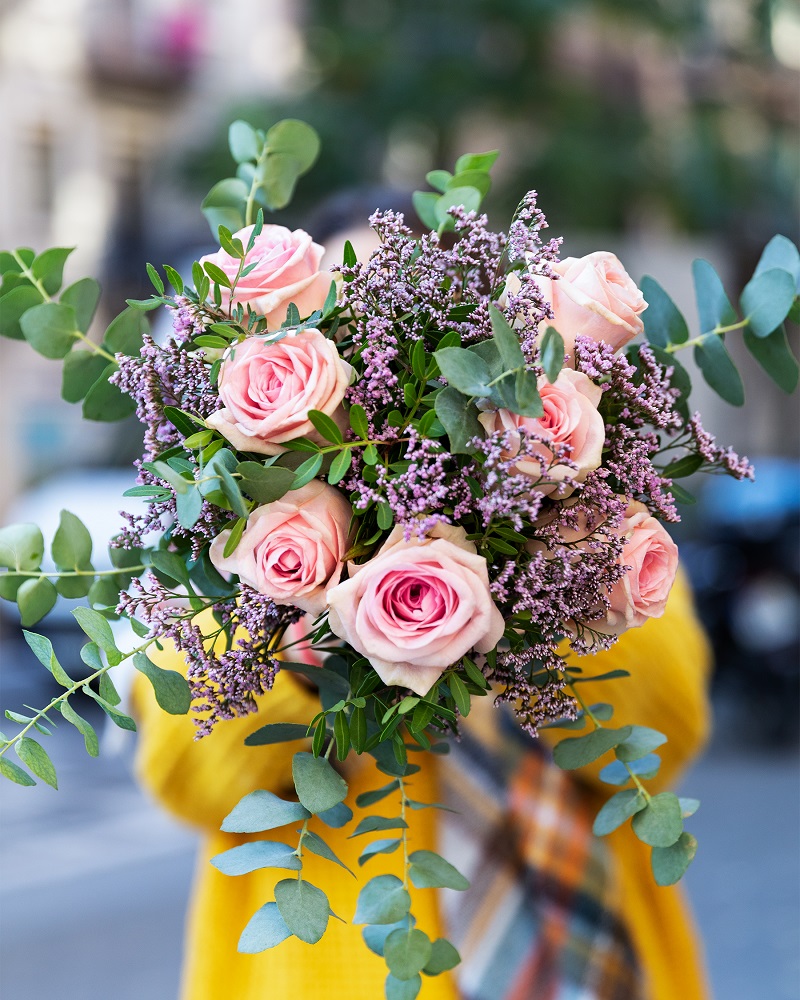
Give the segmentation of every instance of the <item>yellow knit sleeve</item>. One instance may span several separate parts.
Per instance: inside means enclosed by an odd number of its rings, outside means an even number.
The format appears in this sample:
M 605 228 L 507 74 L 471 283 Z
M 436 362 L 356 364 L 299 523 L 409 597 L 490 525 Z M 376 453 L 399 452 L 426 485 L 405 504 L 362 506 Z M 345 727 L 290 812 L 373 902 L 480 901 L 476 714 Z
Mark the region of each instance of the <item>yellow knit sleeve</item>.
M 218 830 L 223 819 L 243 796 L 258 788 L 271 790 L 277 794 L 292 794 L 291 762 L 293 754 L 304 746 L 298 742 L 253 747 L 245 747 L 244 740 L 252 732 L 270 722 L 308 723 L 319 710 L 319 701 L 315 694 L 298 683 L 290 673 L 278 672 L 272 690 L 258 699 L 258 711 L 248 716 L 220 722 L 208 736 L 195 740 L 196 729 L 191 715 L 173 716 L 158 708 L 149 683 L 138 673 L 134 682 L 133 699 L 139 733 L 135 765 L 138 779 L 168 811 L 193 825 L 210 830 Z M 183 657 L 173 649 L 152 657 L 161 667 L 186 672 Z
M 707 741 L 710 729 L 710 709 L 707 691 L 711 660 L 708 642 L 696 616 L 689 586 L 683 574 L 679 574 L 662 618 L 650 619 L 643 627 L 626 632 L 611 649 L 588 657 L 572 657 L 571 662 L 583 670 L 583 676 L 590 677 L 621 668 L 629 671 L 630 677 L 581 684 L 578 691 L 588 704 L 607 701 L 615 707 L 613 718 L 607 725 L 616 726 L 635 724 L 657 729 L 668 737 L 668 742 L 656 750 L 663 762 L 658 777 L 647 784 L 655 791 L 675 785 L 682 771 Z M 614 790 L 597 779 L 598 772 L 611 758 L 607 755 L 600 761 L 577 772 L 576 776 L 607 792 Z M 570 734 L 563 730 L 545 730 L 541 736 L 551 745 Z

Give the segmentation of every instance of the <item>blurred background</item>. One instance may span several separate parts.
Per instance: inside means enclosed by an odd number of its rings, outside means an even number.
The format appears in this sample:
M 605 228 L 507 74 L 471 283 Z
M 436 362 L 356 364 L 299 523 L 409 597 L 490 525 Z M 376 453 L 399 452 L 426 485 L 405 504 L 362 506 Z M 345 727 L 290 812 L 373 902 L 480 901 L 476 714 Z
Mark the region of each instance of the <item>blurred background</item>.
M 777 231 L 797 241 L 800 6 L 788 0 L 261 0 L 0 0 L 0 102 L 4 122 L 0 159 L 0 246 L 78 246 L 67 266 L 67 281 L 93 273 L 103 278 L 106 322 L 130 298 L 149 294 L 144 261 L 181 263 L 215 247 L 197 206 L 214 181 L 230 173 L 226 125 L 238 116 L 265 127 L 281 117 L 302 117 L 319 129 L 324 151 L 289 209 L 273 220 L 315 231 L 321 204 L 335 193 L 374 185 L 403 192 L 421 185 L 426 170 L 451 166 L 459 153 L 501 149 L 487 208 L 496 227 L 505 227 L 521 194 L 535 186 L 554 233 L 565 235 L 564 256 L 611 248 L 636 280 L 652 273 L 693 318 L 690 262 L 697 255 L 712 261 L 733 293 L 748 278 L 765 242 Z M 697 381 L 697 402 L 712 432 L 757 463 L 755 485 L 713 478 L 687 484 L 700 497 L 676 532 L 718 660 L 713 692 L 718 727 L 709 752 L 686 781 L 687 793 L 704 799 L 692 826 L 702 850 L 687 879 L 706 944 L 715 994 L 721 1000 L 800 998 L 797 746 L 800 690 L 800 486 L 798 401 L 783 396 L 737 344 L 729 344 L 744 374 L 749 400 L 740 411 L 722 404 Z M 60 733 L 61 791 L 2 785 L 0 994 L 12 1000 L 42 989 L 32 950 L 47 940 L 47 964 L 62 981 L 51 993 L 73 1000 L 175 997 L 184 907 L 192 868 L 194 836 L 157 813 L 130 781 L 130 741 L 109 733 L 98 762 L 86 758 L 76 733 Z M 0 523 L 35 520 L 51 539 L 62 506 L 90 523 L 99 550 L 113 532 L 138 446 L 136 425 L 88 425 L 60 396 L 60 368 L 18 341 L 0 342 Z M 45 703 L 50 679 L 22 643 L 13 608 L 0 607 L 0 681 L 4 709 Z M 43 623 L 68 669 L 81 643 L 63 600 Z

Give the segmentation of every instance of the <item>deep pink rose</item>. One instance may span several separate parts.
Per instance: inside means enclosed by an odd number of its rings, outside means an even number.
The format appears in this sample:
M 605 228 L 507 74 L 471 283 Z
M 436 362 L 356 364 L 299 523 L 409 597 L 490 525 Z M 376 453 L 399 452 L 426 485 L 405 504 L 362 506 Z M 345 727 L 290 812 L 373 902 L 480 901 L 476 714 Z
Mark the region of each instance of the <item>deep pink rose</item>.
M 614 254 L 606 251 L 598 251 L 581 258 L 567 258 L 551 266 L 560 277 L 555 280 L 537 275 L 536 280 L 553 309 L 555 319 L 546 321 L 542 328 L 552 324 L 563 337 L 566 352 L 572 356 L 576 335 L 581 334 L 594 340 L 608 343 L 616 352 L 644 330 L 640 315 L 647 306 L 641 292 Z
M 349 526 L 352 512 L 347 499 L 336 489 L 318 480 L 313 481 L 272 503 L 256 508 L 249 517 L 241 539 L 232 553 L 226 557 L 222 553 L 231 531 L 225 530 L 211 543 L 210 560 L 219 571 L 237 574 L 243 583 L 268 596 L 277 604 L 291 604 L 317 617 L 324 609 L 326 591 L 338 583 L 348 545 Z
M 539 418 L 524 417 L 505 409 L 484 411 L 478 417 L 488 435 L 500 432 L 509 432 L 512 444 L 503 457 L 512 458 L 519 453 L 521 445 L 520 430 L 542 436 L 551 443 L 571 446 L 569 459 L 577 464 L 577 470 L 562 464 L 546 468 L 553 459 L 553 452 L 543 443 L 531 443 L 532 456 L 525 454 L 516 465 L 518 471 L 532 478 L 532 489 L 547 495 L 555 493 L 560 497 L 568 496 L 574 491 L 562 482 L 567 476 L 581 483 L 589 472 L 599 467 L 605 436 L 604 422 L 597 409 L 603 391 L 584 374 L 565 367 L 553 384 L 542 377 L 538 383 L 545 414 Z M 544 462 L 544 472 L 540 460 Z
M 209 417 L 206 424 L 215 428 L 237 449 L 271 455 L 284 452 L 283 442 L 302 436 L 316 438 L 317 433 L 308 418 L 309 409 L 320 410 L 345 427 L 347 422 L 342 403 L 352 370 L 351 366 L 340 358 L 335 344 L 316 330 L 309 329 L 290 334 L 275 343 L 268 337 L 250 337 L 227 351 L 221 368 L 218 385 L 220 399 L 224 406 Z
M 367 657 L 385 684 L 405 687 L 425 696 L 444 670 L 473 648 L 483 654 L 494 648 L 504 632 L 504 620 L 491 598 L 486 561 L 467 540 L 463 529 L 444 525 L 434 528 L 429 539 L 404 541 L 402 528 L 395 528 L 377 555 L 366 564 L 350 567 L 350 579 L 328 591 L 329 624 L 333 632 Z
M 678 548 L 661 523 L 653 517 L 643 503 L 633 502 L 628 506 L 624 519 L 616 530 L 627 540 L 620 561 L 630 568 L 609 593 L 610 606 L 606 623 L 592 625 L 599 631 L 618 635 L 629 628 L 642 626 L 650 617 L 660 617 L 664 612 L 677 570 L 678 562 Z
M 295 303 L 303 319 L 323 305 L 333 279 L 330 273 L 319 271 L 324 248 L 313 242 L 311 236 L 302 230 L 291 231 L 279 225 L 265 225 L 245 259 L 245 266 L 257 261 L 254 269 L 237 282 L 234 292 L 234 302 L 249 305 L 253 312 L 266 318 L 269 330 L 278 329 L 285 320 L 289 304 Z M 202 257 L 200 263 L 210 262 L 221 268 L 232 281 L 238 272 L 240 260 L 221 249 L 216 253 Z M 233 234 L 246 248 L 253 227 L 249 226 Z M 226 308 L 230 300 L 230 290 L 220 288 Z

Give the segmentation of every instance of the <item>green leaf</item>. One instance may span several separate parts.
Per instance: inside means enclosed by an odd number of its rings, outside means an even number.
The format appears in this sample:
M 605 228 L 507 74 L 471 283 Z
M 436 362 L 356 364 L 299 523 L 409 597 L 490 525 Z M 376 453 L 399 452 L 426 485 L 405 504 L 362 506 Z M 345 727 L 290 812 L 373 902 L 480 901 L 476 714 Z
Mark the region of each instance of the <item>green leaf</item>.
M 754 272 L 755 276 L 775 268 L 781 269 L 788 272 L 792 275 L 799 290 L 800 290 L 800 253 L 792 241 L 779 234 L 772 237 L 765 247 Z
M 651 853 L 651 867 L 657 884 L 661 886 L 668 886 L 677 883 L 682 877 L 695 857 L 697 849 L 697 839 L 687 832 L 683 832 L 675 843 L 665 847 L 654 847 Z
M 105 713 L 117 727 L 127 731 L 135 732 L 137 727 L 134 719 L 120 711 L 86 685 L 82 689 L 86 694 L 93 698 L 100 706 Z
M 37 570 L 40 566 L 44 551 L 44 541 L 41 531 L 36 525 L 28 523 L 8 525 L 0 530 L 0 566 L 19 571 L 30 571 Z
M 24 770 L 4 755 L 0 759 L 0 774 L 20 785 L 29 787 L 36 785 L 36 781 Z
M 448 184 L 452 179 L 453 175 L 448 171 L 439 169 L 431 171 L 426 174 L 426 181 L 430 186 L 435 188 L 442 194 L 447 188 Z
M 323 456 L 320 452 L 311 456 L 300 464 L 295 471 L 295 479 L 290 489 L 293 491 L 299 489 L 314 479 L 321 469 L 323 461 Z
M 96 733 L 91 724 L 78 714 L 67 700 L 63 700 L 59 705 L 62 716 L 76 728 L 84 738 L 85 746 L 87 752 L 90 756 L 97 757 L 99 754 L 99 741 Z
M 512 370 L 525 366 L 525 358 L 520 346 L 519 340 L 503 314 L 495 305 L 491 304 L 489 308 L 489 312 L 494 341 L 497 346 L 502 363 L 505 369 Z
M 13 339 L 25 339 L 19 320 L 31 309 L 42 303 L 43 299 L 39 291 L 31 285 L 20 285 L 3 294 L 0 300 L 0 335 Z
M 92 553 L 92 540 L 91 535 L 83 523 L 77 516 L 66 510 L 62 510 L 60 514 L 60 522 L 52 543 L 52 557 L 58 569 L 64 571 L 72 571 L 84 569 L 90 561 Z
M 280 155 L 292 158 L 295 162 L 295 168 L 299 176 L 305 173 L 314 165 L 320 150 L 320 139 L 315 129 L 303 121 L 295 119 L 284 119 L 272 126 L 267 132 L 265 145 L 271 156 Z
M 73 610 L 72 613 L 81 628 L 106 654 L 110 664 L 115 665 L 121 661 L 122 655 L 117 648 L 112 631 L 108 622 L 100 613 L 86 607 L 80 607 Z
M 264 726 L 250 734 L 245 740 L 245 745 L 250 746 L 268 745 L 306 739 L 308 738 L 308 727 L 302 724 L 288 723 L 273 723 Z
M 416 928 L 397 928 L 387 937 L 384 944 L 384 957 L 392 975 L 396 978 L 403 981 L 411 979 L 421 971 L 430 959 L 432 951 L 431 941 L 425 933 Z
M 134 655 L 133 660 L 134 667 L 148 678 L 152 685 L 158 705 L 169 714 L 182 715 L 187 713 L 191 705 L 191 690 L 185 677 L 177 671 L 165 669 L 156 666 L 143 652 L 139 652 Z
M 461 679 L 455 674 L 451 674 L 447 679 L 447 683 L 459 711 L 462 716 L 466 717 L 469 713 L 471 706 L 471 700 L 469 692 Z
M 360 892 L 355 915 L 353 919 L 353 924 L 389 924 L 397 922 L 407 915 L 411 904 L 411 898 L 400 879 L 393 875 L 379 875 L 367 882 Z
M 303 840 L 303 847 L 315 854 L 338 865 L 347 871 L 352 875 L 354 874 L 348 866 L 344 864 L 321 837 L 312 831 L 307 830 Z
M 733 406 L 742 406 L 745 400 L 744 389 L 741 377 L 722 340 L 718 335 L 710 335 L 694 348 L 694 358 L 701 370 L 707 383 L 723 399 Z
M 350 409 L 348 414 L 350 426 L 360 439 L 365 440 L 369 438 L 369 427 L 366 412 L 360 404 L 354 404 Z
M 664 470 L 663 475 L 668 478 L 679 478 L 691 475 L 699 469 L 703 463 L 703 459 L 697 454 L 691 453 L 671 462 Z
M 140 311 L 128 308 L 115 317 L 106 330 L 103 343 L 105 348 L 111 353 L 120 353 L 130 356 L 138 356 L 142 347 L 143 337 L 149 330 L 149 325 L 147 319 Z
M 223 550 L 223 556 L 226 558 L 232 554 L 241 539 L 242 535 L 247 524 L 247 519 L 240 517 L 234 524 L 226 541 Z
M 385 984 L 385 1000 L 416 1000 L 421 988 L 422 982 L 421 977 L 417 975 L 407 980 L 401 980 L 390 974 L 386 977 Z
M 307 882 L 294 879 L 285 879 L 276 884 L 274 892 L 279 912 L 289 930 L 302 941 L 313 944 L 320 940 L 326 930 L 330 913 L 330 907 L 328 899 L 324 892 Z
M 98 680 L 98 691 L 100 698 L 104 700 L 113 707 L 117 707 L 121 702 L 121 697 L 117 691 L 113 681 L 107 672 L 101 675 Z
M 593 824 L 593 831 L 596 836 L 604 836 L 616 829 L 629 818 L 646 807 L 647 801 L 644 795 L 636 788 L 618 792 L 605 803 L 600 810 Z
M 248 123 L 240 119 L 230 123 L 228 134 L 228 142 L 230 151 L 233 158 L 238 164 L 257 160 L 263 148 L 263 143 L 259 139 L 254 128 Z
M 657 754 L 648 754 L 639 759 L 629 763 L 630 770 L 640 778 L 648 780 L 656 776 L 660 767 L 661 761 Z M 632 779 L 624 763 L 618 760 L 607 764 L 599 773 L 599 777 L 602 781 L 614 785 L 623 785 Z
M 740 305 L 752 331 L 756 337 L 767 337 L 783 323 L 794 302 L 796 291 L 796 284 L 793 276 L 784 270 L 772 269 L 760 273 L 753 277 L 744 289 L 740 298 Z
M 378 802 L 399 788 L 399 783 L 396 779 L 379 789 L 362 793 L 356 798 L 356 805 L 360 808 L 365 808 Z
M 475 437 L 480 438 L 484 436 L 483 429 L 477 418 L 477 409 L 468 397 L 449 385 L 437 394 L 434 406 L 436 414 L 446 431 L 449 439 L 451 454 L 471 454 L 467 443 Z
M 797 387 L 799 370 L 798 363 L 791 350 L 787 337 L 785 327 L 781 325 L 766 337 L 758 337 L 748 328 L 744 329 L 743 339 L 746 346 L 751 354 L 780 389 L 790 395 Z
M 348 449 L 344 449 L 335 456 L 328 473 L 328 481 L 330 485 L 337 485 L 347 474 L 350 468 L 352 460 L 352 452 Z
M 487 172 L 476 170 L 464 170 L 457 173 L 449 180 L 446 189 L 448 191 L 458 188 L 473 188 L 477 190 L 482 198 L 485 198 L 491 187 L 491 179 Z
M 26 627 L 34 625 L 48 614 L 55 605 L 57 598 L 57 590 L 50 580 L 42 577 L 37 579 L 28 579 L 18 588 L 16 598 L 20 613 L 22 625 Z
M 418 216 L 425 227 L 431 230 L 437 230 L 439 223 L 437 212 L 437 206 L 439 199 L 439 194 L 432 192 L 414 191 L 412 197 L 413 206 Z
M 71 349 L 76 338 L 77 322 L 75 311 L 70 305 L 53 302 L 44 302 L 27 310 L 20 319 L 20 327 L 25 338 L 34 350 L 50 359 L 59 359 L 65 357 Z
M 645 335 L 649 343 L 665 349 L 670 343 L 679 344 L 685 343 L 689 337 L 689 330 L 685 319 L 671 298 L 658 282 L 648 275 L 641 280 L 640 288 L 647 305 L 641 317 L 644 324 Z
M 679 799 L 671 792 L 664 792 L 652 797 L 645 808 L 633 818 L 633 830 L 641 841 L 654 847 L 669 847 L 678 840 L 683 830 L 683 824 Z
M 628 762 L 636 760 L 643 757 L 667 741 L 667 737 L 658 731 L 648 727 L 633 725 L 629 736 L 615 748 L 615 755 L 619 761 Z
M 607 728 L 597 729 L 584 736 L 564 739 L 554 747 L 553 756 L 557 765 L 565 770 L 572 770 L 585 766 L 602 756 L 607 752 L 622 743 L 630 734 L 632 726 L 625 726 L 617 729 Z
M 432 944 L 431 956 L 422 971 L 428 976 L 436 976 L 457 966 L 461 960 L 459 953 L 449 940 L 442 938 L 438 938 Z
M 455 347 L 450 347 L 434 351 L 434 357 L 442 373 L 452 387 L 468 396 L 479 397 L 488 395 L 491 391 L 487 384 L 491 380 L 489 370 L 485 362 L 475 353 L 466 349 Z
M 323 412 L 311 408 L 308 412 L 308 418 L 321 436 L 328 441 L 335 444 L 341 444 L 343 441 L 342 433 L 332 418 Z
M 682 818 L 687 818 L 693 815 L 701 805 L 700 800 L 693 798 L 688 798 L 680 797 L 679 802 L 681 809 Z
M 290 469 L 278 466 L 265 466 L 256 462 L 247 461 L 239 464 L 236 471 L 243 477 L 240 482 L 241 490 L 252 499 L 261 504 L 271 503 L 281 498 L 289 491 L 295 478 L 295 473 Z
M 499 156 L 499 151 L 495 150 L 479 154 L 464 154 L 460 156 L 456 162 L 455 169 L 456 174 L 469 170 L 477 170 L 485 173 L 489 171 Z
M 54 788 L 58 789 L 56 771 L 46 751 L 38 742 L 28 737 L 23 737 L 15 744 L 15 750 L 21 761 L 28 766 L 35 775 Z
M 202 212 L 209 224 L 213 235 L 216 239 L 219 226 L 223 225 L 232 232 L 236 232 L 244 227 L 244 211 L 250 187 L 243 181 L 237 178 L 226 178 L 213 186 L 201 205 Z
M 377 840 L 368 845 L 362 852 L 358 860 L 359 866 L 363 866 L 367 861 L 379 854 L 390 854 L 395 852 L 402 842 L 400 838 L 388 838 Z
M 565 352 L 565 347 L 563 338 L 555 328 L 548 325 L 540 345 L 540 360 L 548 380 L 551 384 L 556 381 L 564 364 Z
M 298 752 L 293 756 L 292 769 L 294 783 L 301 803 L 310 813 L 321 813 L 343 801 L 347 794 L 348 788 L 347 784 L 326 759 L 307 752 Z
M 180 273 L 168 264 L 164 264 L 163 267 L 166 275 L 176 294 L 178 295 L 182 295 L 184 290 L 184 283 Z
M 88 350 L 72 350 L 65 357 L 62 372 L 62 385 L 61 396 L 68 402 L 75 403 L 81 401 L 98 379 L 102 376 L 108 365 L 108 361 L 100 355 Z
M 177 493 L 175 498 L 176 502 L 176 511 L 178 523 L 184 528 L 191 529 L 197 522 L 201 515 L 202 511 L 203 497 L 199 490 L 195 488 L 191 488 L 185 491 Z
M 434 852 L 426 850 L 413 851 L 409 856 L 410 865 L 409 876 L 413 885 L 418 888 L 448 888 L 462 891 L 467 889 L 470 883 L 455 867 L 439 855 Z
M 726 294 L 721 280 L 710 263 L 700 258 L 693 262 L 692 269 L 698 313 L 702 332 L 707 333 L 719 326 L 728 326 L 737 322 L 737 316 Z
M 101 289 L 99 284 L 94 278 L 86 277 L 70 285 L 61 293 L 59 301 L 64 304 L 72 307 L 75 313 L 77 328 L 84 334 L 88 332 L 95 314 L 101 295 Z
M 119 369 L 115 362 L 109 364 L 100 377 L 89 390 L 83 402 L 82 413 L 86 419 L 105 422 L 110 422 L 120 420 L 134 414 L 136 405 L 133 399 L 121 392 L 119 388 L 108 381 L 109 377 Z
M 220 829 L 225 832 L 242 833 L 259 832 L 277 828 L 292 822 L 308 819 L 311 814 L 298 802 L 293 802 L 281 799 L 271 792 L 264 790 L 257 790 L 244 797 L 224 819 Z
M 402 829 L 407 828 L 408 824 L 400 817 L 392 817 L 368 816 L 360 820 L 354 832 L 350 834 L 350 838 L 356 837 L 368 833 L 387 830 Z
M 56 294 L 61 286 L 62 281 L 64 264 L 75 248 L 56 247 L 46 250 L 37 256 L 30 267 L 34 277 L 40 281 L 46 292 L 50 295 Z
M 23 635 L 28 645 L 41 664 L 52 674 L 57 683 L 66 688 L 71 687 L 74 682 L 62 667 L 55 655 L 51 641 L 44 636 L 23 629 Z
M 277 946 L 292 935 L 281 915 L 275 902 L 268 902 L 257 911 L 246 925 L 240 937 L 237 948 L 238 952 L 246 954 L 256 954 Z
M 255 841 L 242 844 L 225 851 L 211 858 L 211 864 L 225 875 L 232 876 L 244 875 L 256 870 L 268 868 L 290 869 L 298 872 L 303 867 L 295 849 L 286 843 L 267 841 Z
M 353 817 L 353 813 L 351 809 L 341 801 L 331 808 L 317 814 L 319 819 L 327 825 L 333 828 L 339 828 L 345 825 L 351 821 Z
M 435 209 L 439 226 L 445 224 L 448 228 L 452 228 L 452 217 L 448 214 L 452 208 L 462 206 L 467 212 L 479 210 L 481 202 L 481 191 L 468 185 L 463 187 L 451 188 L 437 198 Z

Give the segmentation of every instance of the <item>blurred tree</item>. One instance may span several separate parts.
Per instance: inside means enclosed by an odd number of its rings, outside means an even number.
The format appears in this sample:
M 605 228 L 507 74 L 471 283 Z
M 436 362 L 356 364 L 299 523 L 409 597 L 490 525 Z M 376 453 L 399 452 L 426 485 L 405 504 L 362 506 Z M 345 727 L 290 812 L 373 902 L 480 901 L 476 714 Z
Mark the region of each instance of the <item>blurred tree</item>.
M 536 184 L 554 229 L 622 230 L 657 215 L 686 230 L 716 230 L 736 238 L 741 253 L 774 230 L 790 231 L 797 168 L 795 74 L 776 60 L 773 50 L 776 11 L 787 17 L 784 0 L 491 0 L 306 0 L 300 17 L 307 57 L 293 97 L 226 110 L 225 120 L 238 113 L 260 123 L 291 115 L 309 120 L 323 136 L 323 157 L 300 189 L 288 221 L 301 216 L 324 195 L 338 188 L 389 181 L 401 186 L 418 184 L 426 169 L 450 165 L 464 149 L 502 147 L 490 209 L 506 219 L 522 191 Z M 229 169 L 222 123 L 209 150 L 191 154 L 191 171 L 202 188 Z

